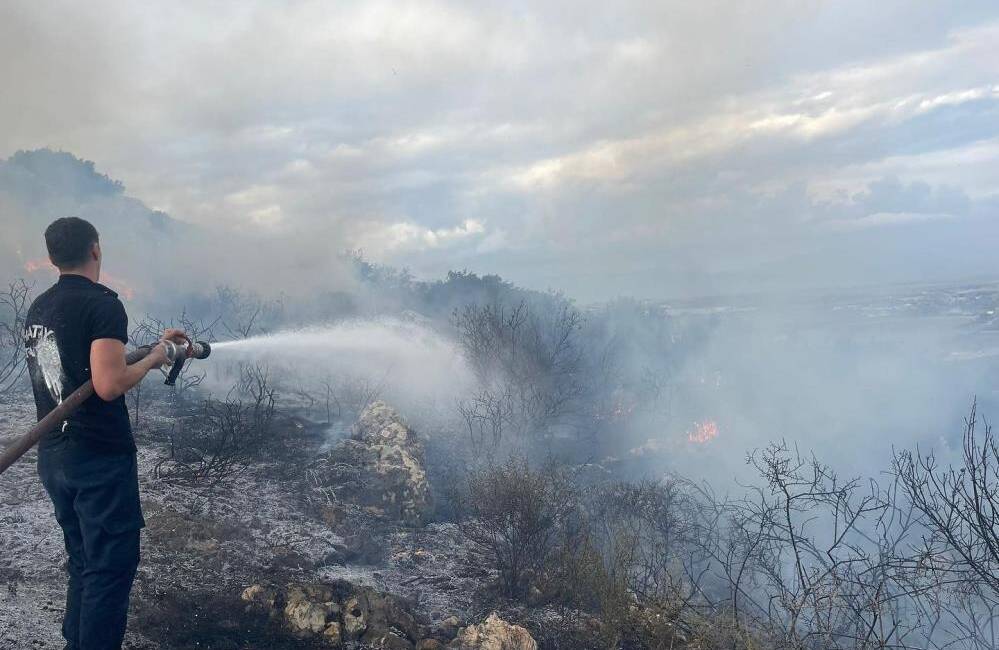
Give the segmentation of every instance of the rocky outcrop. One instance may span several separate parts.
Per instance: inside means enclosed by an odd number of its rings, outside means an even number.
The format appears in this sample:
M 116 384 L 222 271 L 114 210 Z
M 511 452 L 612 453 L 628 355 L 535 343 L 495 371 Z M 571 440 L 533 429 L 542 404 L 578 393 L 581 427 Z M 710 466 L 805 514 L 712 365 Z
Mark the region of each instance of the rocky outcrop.
M 435 626 L 425 627 L 416 619 L 407 600 L 363 586 L 356 586 L 344 579 L 327 583 L 310 584 L 294 583 L 282 587 L 270 585 L 251 585 L 244 590 L 241 597 L 248 607 L 262 610 L 296 636 L 333 648 L 354 647 L 377 648 L 391 650 L 537 650 L 537 643 L 525 628 L 508 623 L 494 613 L 480 624 L 461 627 L 458 617 L 448 617 Z
M 537 643 L 525 628 L 508 623 L 494 613 L 480 624 L 469 626 L 462 629 L 448 647 L 454 650 L 537 650 Z
M 320 634 L 340 640 L 340 624 L 337 619 L 341 609 L 332 589 L 321 585 L 289 585 L 285 596 L 284 617 L 291 630 L 304 636 Z
M 400 416 L 384 402 L 377 401 L 363 411 L 355 425 L 352 437 L 341 441 L 310 470 L 310 477 L 314 490 L 322 497 L 326 510 L 323 516 L 331 521 L 337 520 L 336 508 L 340 504 L 351 504 L 362 508 L 371 513 L 411 525 L 420 525 L 426 520 L 431 508 L 430 492 L 424 467 L 424 450 L 415 433 L 405 425 Z
M 297 636 L 314 639 L 334 648 L 341 647 L 348 642 L 356 642 L 368 647 L 402 650 L 413 650 L 424 640 L 422 627 L 410 612 L 407 602 L 392 595 L 379 592 L 369 587 L 358 587 L 346 581 L 340 580 L 327 584 L 290 584 L 283 588 L 263 585 L 252 585 L 243 591 L 242 598 L 249 606 L 262 608 Z

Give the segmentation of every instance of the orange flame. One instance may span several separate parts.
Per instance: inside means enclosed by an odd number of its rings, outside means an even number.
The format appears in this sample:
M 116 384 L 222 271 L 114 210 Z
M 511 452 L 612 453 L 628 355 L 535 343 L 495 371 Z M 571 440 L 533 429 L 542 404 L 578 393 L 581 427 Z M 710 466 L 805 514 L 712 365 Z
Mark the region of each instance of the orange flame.
M 692 430 L 688 431 L 687 436 L 688 442 L 695 444 L 705 444 L 717 437 L 719 432 L 717 423 L 712 420 L 706 420 L 702 422 L 695 422 L 693 426 Z
M 125 298 L 130 301 L 134 299 L 137 291 L 131 285 L 121 278 L 102 271 L 102 283 L 106 285 Z
M 46 269 L 55 270 L 48 259 L 44 258 L 39 258 L 37 259 L 25 261 L 24 270 L 29 273 L 34 273 L 40 270 Z
M 108 273 L 102 270 L 101 277 L 101 282 L 128 300 L 133 300 L 136 294 L 136 290 L 126 280 Z M 31 274 L 41 271 L 48 271 L 55 275 L 58 272 L 55 266 L 46 258 L 28 259 L 24 264 L 24 271 Z

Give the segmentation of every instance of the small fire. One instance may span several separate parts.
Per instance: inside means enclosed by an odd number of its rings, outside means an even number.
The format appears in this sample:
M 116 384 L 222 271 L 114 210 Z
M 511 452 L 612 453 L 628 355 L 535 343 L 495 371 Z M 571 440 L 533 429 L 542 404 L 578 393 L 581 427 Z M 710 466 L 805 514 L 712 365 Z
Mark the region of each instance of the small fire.
M 102 271 L 101 274 L 101 282 L 129 301 L 133 300 L 136 294 L 136 290 L 129 284 L 121 278 Z
M 687 434 L 688 442 L 695 444 L 705 444 L 714 439 L 718 436 L 718 427 L 716 422 L 712 420 L 706 420 L 702 422 L 695 422 L 692 429 Z
M 39 259 L 29 260 L 24 264 L 24 270 L 29 273 L 34 273 L 40 270 L 47 269 L 55 270 L 48 259 L 44 258 L 37 258 Z
M 136 290 L 126 281 L 105 271 L 101 271 L 101 282 L 128 300 L 133 300 L 136 294 Z M 30 274 L 42 271 L 50 271 L 53 275 L 58 272 L 55 266 L 46 258 L 28 259 L 24 264 L 24 271 Z

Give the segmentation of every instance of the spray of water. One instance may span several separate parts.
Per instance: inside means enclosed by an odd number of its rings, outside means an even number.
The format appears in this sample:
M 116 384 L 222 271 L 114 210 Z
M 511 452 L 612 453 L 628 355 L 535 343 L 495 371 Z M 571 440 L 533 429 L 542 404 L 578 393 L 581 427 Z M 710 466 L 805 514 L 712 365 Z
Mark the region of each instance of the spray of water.
M 445 349 L 451 350 L 450 343 L 430 328 L 420 323 L 393 319 L 376 320 L 353 320 L 325 326 L 312 326 L 212 344 L 212 350 L 263 356 L 276 353 L 295 356 L 332 353 L 359 353 L 398 356 L 412 356 L 427 352 L 439 352 Z
M 213 358 L 217 361 L 211 371 L 220 388 L 231 382 L 233 366 L 245 363 L 265 365 L 285 382 L 297 387 L 318 388 L 333 379 L 361 379 L 377 384 L 384 398 L 411 403 L 429 398 L 450 400 L 469 381 L 470 375 L 462 357 L 451 341 L 420 320 L 379 319 L 347 321 L 324 326 L 312 326 L 212 344 Z

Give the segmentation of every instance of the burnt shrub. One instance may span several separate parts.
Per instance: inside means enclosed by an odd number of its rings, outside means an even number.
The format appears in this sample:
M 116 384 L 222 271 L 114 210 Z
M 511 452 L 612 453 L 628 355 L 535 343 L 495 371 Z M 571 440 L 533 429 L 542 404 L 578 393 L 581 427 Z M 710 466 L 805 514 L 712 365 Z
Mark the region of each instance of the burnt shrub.
M 466 516 L 463 525 L 466 535 L 486 551 L 499 575 L 499 588 L 506 597 L 522 599 L 544 584 L 559 555 L 576 514 L 577 501 L 572 483 L 564 471 L 550 463 L 535 471 L 524 457 L 513 456 L 503 463 L 470 473 L 464 510 Z
M 579 490 L 579 516 L 563 538 L 564 544 L 548 572 L 548 588 L 551 599 L 563 605 L 594 614 L 596 625 L 592 633 L 605 648 L 671 648 L 690 635 L 692 627 L 689 622 L 698 616 L 693 604 L 700 589 L 698 571 L 704 560 L 700 522 L 700 504 L 685 481 L 667 478 L 635 482 L 599 483 Z
M 705 521 L 706 507 L 688 481 L 671 476 L 660 480 L 646 480 L 633 483 L 619 482 L 599 486 L 590 493 L 586 508 L 590 540 L 611 579 L 626 585 L 639 598 L 645 601 L 689 601 L 699 590 L 699 574 L 708 558 L 704 546 L 706 536 Z
M 517 440 L 537 441 L 549 437 L 554 427 L 567 425 L 581 410 L 583 351 L 579 338 L 584 316 L 563 295 L 551 294 L 540 300 L 507 303 L 468 304 L 452 313 L 452 321 L 460 347 L 476 376 L 479 386 L 468 398 L 459 401 L 458 410 L 466 426 L 470 444 L 481 451 L 496 448 L 510 433 Z
M 500 594 L 532 606 L 547 605 L 582 613 L 583 631 L 595 647 L 669 649 L 696 635 L 700 601 L 702 571 L 705 560 L 702 505 L 691 486 L 679 480 L 603 483 L 586 486 L 569 470 L 549 462 L 534 469 L 524 457 L 514 456 L 502 463 L 470 472 L 461 507 L 464 533 L 483 548 L 498 576 Z
M 0 394 L 8 393 L 17 386 L 27 367 L 23 344 L 25 320 L 31 300 L 32 286 L 20 278 L 9 283 L 7 289 L 0 289 Z
M 266 368 L 250 366 L 244 369 L 237 385 L 221 400 L 207 399 L 200 414 L 185 421 L 182 425 L 171 430 L 168 441 L 169 454 L 156 465 L 155 473 L 159 477 L 195 485 L 215 485 L 234 475 L 246 467 L 274 442 L 273 434 L 276 409 L 276 391 L 270 383 Z

